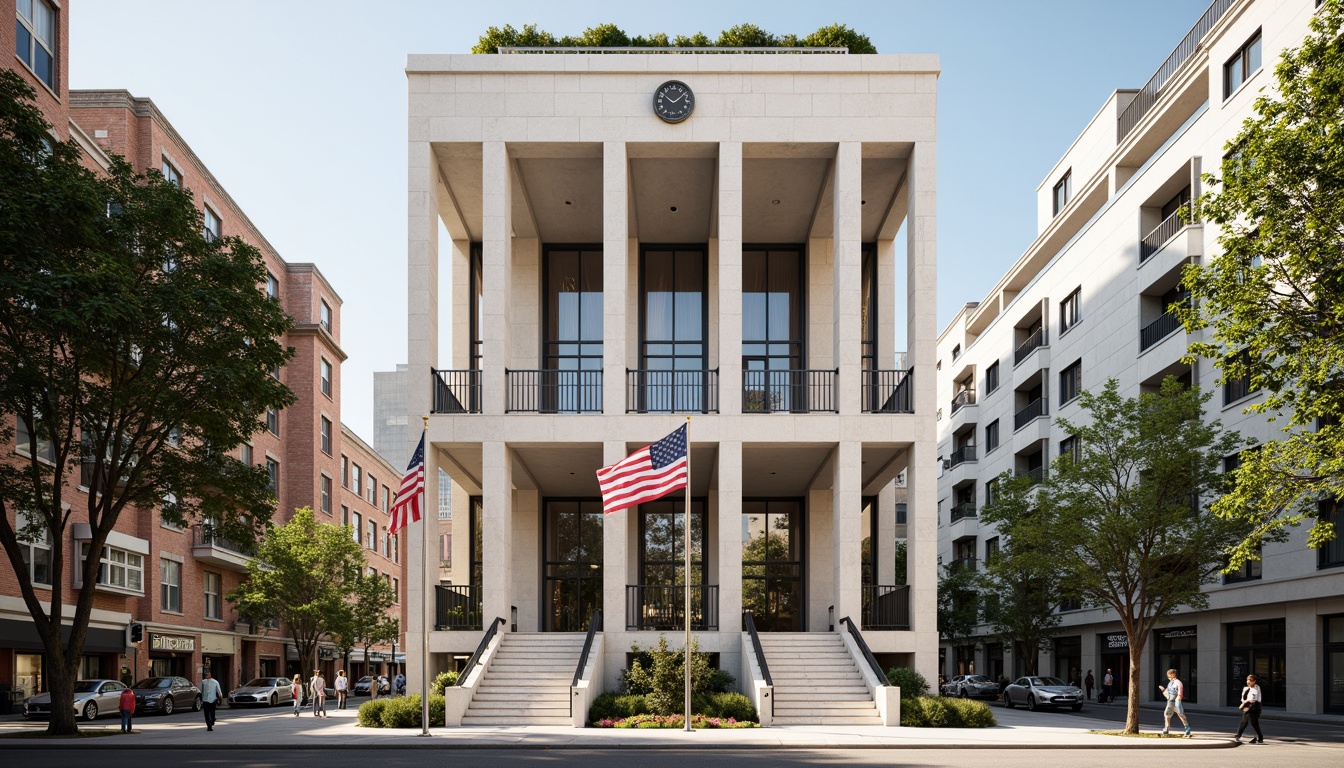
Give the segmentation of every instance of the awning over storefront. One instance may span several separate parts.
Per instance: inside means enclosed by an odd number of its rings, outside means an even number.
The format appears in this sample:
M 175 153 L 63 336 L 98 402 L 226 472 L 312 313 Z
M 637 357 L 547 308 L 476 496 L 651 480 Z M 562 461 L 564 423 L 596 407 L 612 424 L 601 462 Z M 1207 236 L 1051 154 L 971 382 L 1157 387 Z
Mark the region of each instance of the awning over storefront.
M 34 623 L 9 620 L 0 620 L 0 646 L 21 650 L 43 651 L 44 647 Z M 84 649 L 85 653 L 122 653 L 126 648 L 126 635 L 124 629 L 114 629 L 90 627 L 87 631 Z M 62 628 L 62 641 L 67 642 L 69 638 L 70 626 Z

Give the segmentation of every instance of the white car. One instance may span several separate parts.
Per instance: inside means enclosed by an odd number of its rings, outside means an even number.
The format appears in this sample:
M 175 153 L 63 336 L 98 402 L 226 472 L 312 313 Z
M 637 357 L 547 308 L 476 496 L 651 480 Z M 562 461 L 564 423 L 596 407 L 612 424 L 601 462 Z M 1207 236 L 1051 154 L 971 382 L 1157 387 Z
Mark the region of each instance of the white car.
M 1024 704 L 1028 710 L 1034 711 L 1043 707 L 1059 708 L 1070 707 L 1074 712 L 1082 709 L 1084 699 L 1082 690 L 1052 676 L 1027 676 L 1019 678 L 1005 688 L 1004 695 L 1004 702 L 1009 709 L 1019 703 Z
M 281 677 L 263 677 L 254 679 L 229 693 L 230 706 L 256 705 L 275 706 L 282 703 L 289 703 L 293 702 L 292 687 L 292 682 L 289 678 Z
M 92 721 L 101 715 L 119 712 L 120 694 L 127 687 L 119 681 L 103 679 L 86 679 L 75 681 L 73 708 L 77 716 L 85 720 Z M 24 714 L 28 719 L 49 717 L 51 713 L 51 696 L 48 691 L 31 696 L 24 704 Z

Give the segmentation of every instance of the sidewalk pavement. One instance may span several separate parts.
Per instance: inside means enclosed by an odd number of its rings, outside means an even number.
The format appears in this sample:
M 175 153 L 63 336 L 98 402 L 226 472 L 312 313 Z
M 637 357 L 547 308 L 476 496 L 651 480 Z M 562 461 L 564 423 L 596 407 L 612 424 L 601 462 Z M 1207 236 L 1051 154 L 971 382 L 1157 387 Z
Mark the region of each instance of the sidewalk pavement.
M 429 737 L 419 736 L 419 729 L 377 729 L 358 727 L 354 708 L 330 711 L 327 719 L 314 718 L 309 712 L 296 718 L 286 709 L 220 710 L 214 732 L 206 732 L 201 713 L 184 712 L 168 716 L 153 715 L 135 718 L 133 734 L 75 740 L 2 738 L 17 731 L 43 729 L 43 721 L 0 720 L 0 742 L 4 749 L 144 749 L 159 750 L 208 747 L 223 750 L 256 749 L 384 749 L 389 748 L 460 749 L 715 749 L 748 748 L 785 749 L 1194 749 L 1235 747 L 1226 734 L 1178 738 L 1134 738 L 1097 734 L 1092 730 L 1116 730 L 1115 722 L 1073 717 L 1067 727 L 1033 724 L 1040 719 L 1026 712 L 997 710 L 998 727 L 979 729 L 894 728 L 863 726 L 781 726 L 753 729 L 683 731 L 522 726 L 431 728 Z M 107 718 L 80 728 L 119 731 L 119 719 Z

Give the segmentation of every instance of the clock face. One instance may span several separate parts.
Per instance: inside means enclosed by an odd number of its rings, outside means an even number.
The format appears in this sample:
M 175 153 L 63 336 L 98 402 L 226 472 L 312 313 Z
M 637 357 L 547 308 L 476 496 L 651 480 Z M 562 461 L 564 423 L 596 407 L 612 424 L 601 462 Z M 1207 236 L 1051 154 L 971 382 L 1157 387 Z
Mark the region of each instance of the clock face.
M 689 117 L 693 111 L 695 98 L 690 88 L 684 82 L 672 80 L 664 83 L 657 88 L 654 95 L 653 103 L 655 114 L 663 120 L 670 123 L 678 123 Z

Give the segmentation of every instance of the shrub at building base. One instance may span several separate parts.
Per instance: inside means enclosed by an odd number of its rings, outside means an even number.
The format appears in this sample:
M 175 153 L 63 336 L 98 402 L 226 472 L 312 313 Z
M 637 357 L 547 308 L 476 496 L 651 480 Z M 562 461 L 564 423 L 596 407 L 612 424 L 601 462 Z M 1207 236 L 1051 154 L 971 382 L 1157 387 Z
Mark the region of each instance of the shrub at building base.
M 459 676 L 457 671 L 445 671 L 437 675 L 431 683 L 431 696 L 443 696 L 445 688 L 458 685 Z M 431 704 L 433 700 L 431 697 Z
M 602 720 L 594 723 L 594 727 L 652 729 L 680 729 L 684 727 L 685 719 L 683 715 L 674 715 L 664 716 L 645 714 L 619 720 Z M 754 722 L 741 722 L 731 718 L 715 718 L 692 714 L 692 727 L 698 729 L 725 729 L 754 728 L 759 726 Z
M 369 701 L 360 706 L 358 713 L 358 721 L 361 726 L 379 728 L 417 728 L 421 726 L 422 706 L 420 694 L 414 694 L 409 696 Z M 445 705 L 444 696 L 430 696 L 429 719 L 431 724 L 443 725 L 445 718 Z
M 366 702 L 359 707 L 357 717 L 359 725 L 365 727 L 382 727 L 381 722 L 381 717 L 386 706 L 391 699 L 377 699 Z
M 908 699 L 902 696 L 901 709 L 901 726 L 908 727 L 952 728 L 979 728 L 992 727 L 997 724 L 990 707 L 984 702 L 973 700 L 943 697 L 918 696 Z
M 672 727 L 658 724 L 670 717 L 678 718 L 678 722 L 682 722 L 682 713 L 659 715 L 655 712 L 647 698 L 643 695 L 604 693 L 596 698 L 589 712 L 589 722 L 596 727 Z M 692 702 L 693 726 L 702 718 L 719 721 L 733 721 L 733 726 L 712 724 L 703 727 L 747 727 L 758 720 L 755 710 L 749 698 L 737 691 L 694 695 Z M 628 721 L 643 723 L 638 725 L 624 724 Z
M 887 678 L 890 685 L 899 687 L 902 703 L 927 695 L 929 691 L 929 683 L 925 677 L 913 669 L 905 667 L 889 669 L 886 673 Z

